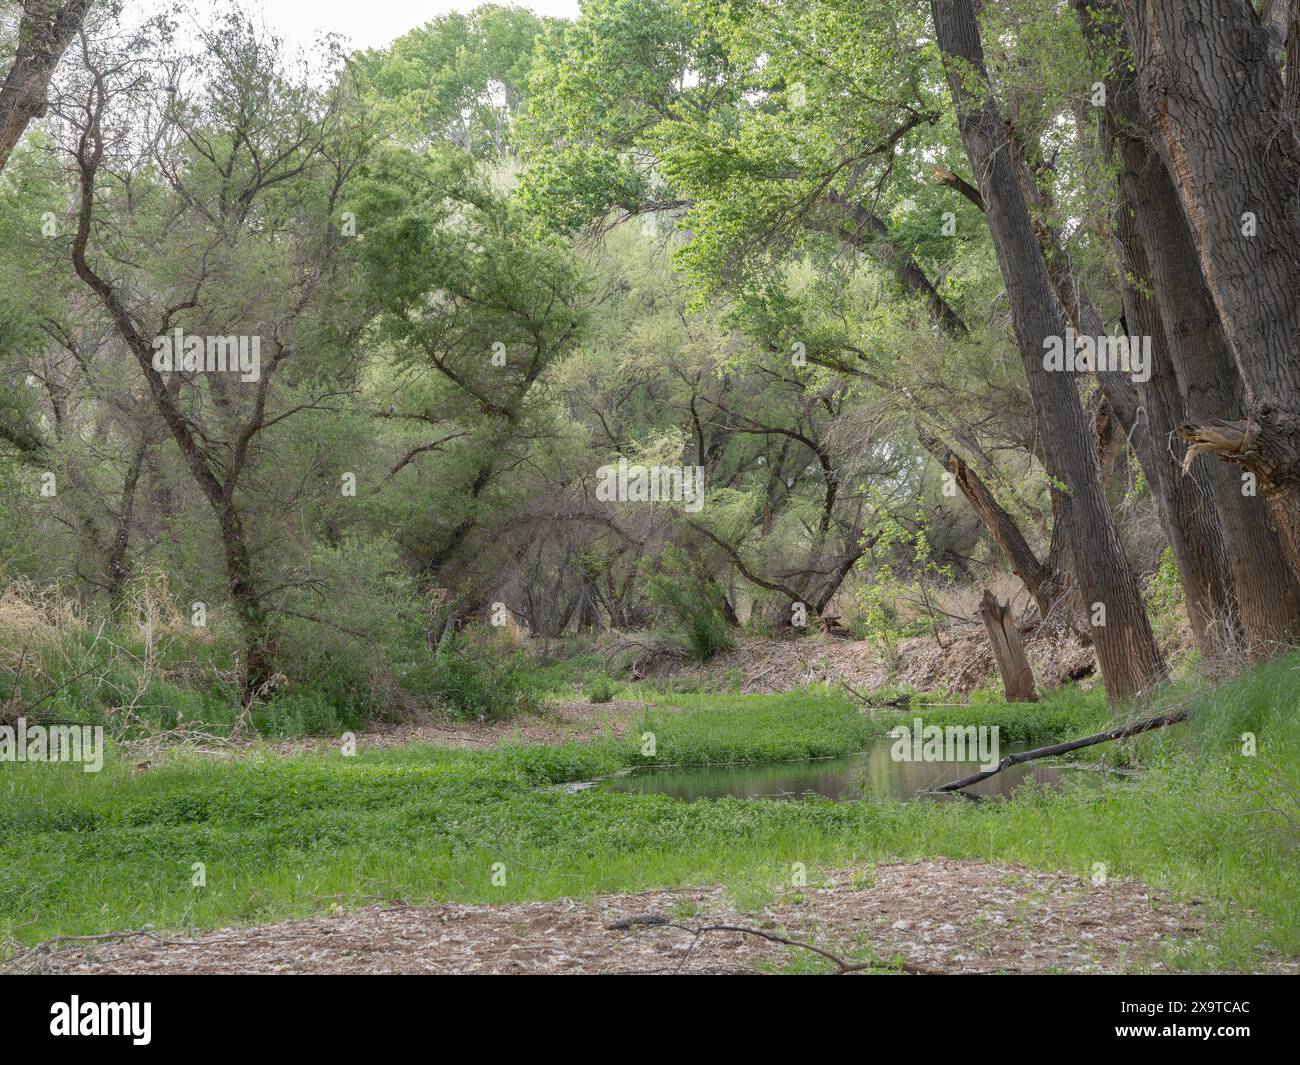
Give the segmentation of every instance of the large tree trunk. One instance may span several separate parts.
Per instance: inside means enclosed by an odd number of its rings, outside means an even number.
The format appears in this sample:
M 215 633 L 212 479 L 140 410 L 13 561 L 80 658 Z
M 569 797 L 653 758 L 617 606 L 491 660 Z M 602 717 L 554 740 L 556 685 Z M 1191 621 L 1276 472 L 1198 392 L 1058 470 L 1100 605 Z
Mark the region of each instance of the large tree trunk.
M 52 74 L 68 45 L 81 26 L 91 0 L 70 0 L 66 4 L 54 0 L 24 0 L 18 29 L 15 59 L 0 82 L 0 171 L 4 166 L 31 120 L 45 116 L 48 106 L 47 92 Z
M 1223 539 L 1212 501 L 1200 477 L 1189 483 L 1182 475 L 1181 460 L 1185 447 L 1175 434 L 1183 419 L 1177 380 L 1168 360 L 1158 311 L 1141 295 L 1126 285 L 1127 320 L 1138 325 L 1140 335 L 1151 336 L 1155 350 L 1151 381 L 1139 384 L 1119 373 L 1096 374 L 1109 411 L 1118 419 L 1151 488 L 1160 525 L 1170 543 L 1180 577 L 1195 638 L 1208 657 L 1220 657 L 1237 633 L 1236 607 L 1228 575 Z M 1043 219 L 1051 209 L 1050 198 L 1034 178 L 1037 160 L 1023 157 L 1037 152 L 1036 143 L 1011 132 L 1016 151 L 1013 161 L 1022 193 L 1033 207 L 1037 235 L 1053 291 L 1077 334 L 1096 337 L 1109 334 L 1103 319 L 1075 273 L 1059 232 Z M 988 209 L 983 196 L 951 171 L 938 167 L 935 172 L 937 180 L 958 189 L 984 212 Z M 1109 482 L 1113 457 L 1098 434 L 1098 452 L 1102 462 L 1102 488 Z
M 1125 324 L 1139 336 L 1152 337 L 1151 379 L 1137 386 L 1141 405 L 1136 433 L 1143 437 L 1143 466 L 1156 503 L 1157 515 L 1171 547 L 1183 590 L 1189 622 L 1198 645 L 1207 658 L 1220 658 L 1236 644 L 1239 631 L 1238 607 L 1230 579 L 1228 556 L 1217 511 L 1203 470 L 1195 469 L 1190 477 L 1182 475 L 1185 446 L 1176 431 L 1182 419 L 1183 404 L 1168 348 L 1165 326 L 1155 302 L 1127 279 L 1145 280 L 1149 273 L 1144 249 L 1122 204 L 1116 230 L 1126 277 L 1124 286 Z
M 1160 154 L 1177 189 L 1208 286 L 1246 389 L 1247 420 L 1238 425 L 1193 425 L 1186 434 L 1203 450 L 1217 453 L 1253 473 L 1274 514 L 1293 568 L 1300 574 L 1300 298 L 1300 144 L 1289 120 L 1279 70 L 1268 54 L 1268 37 L 1249 0 L 1121 0 L 1144 112 L 1154 117 Z
M 1300 0 L 1290 0 L 1285 47 L 1285 86 L 1287 106 L 1287 115 L 1298 135 L 1300 135 Z
M 1049 372 L 1042 364 L 1046 337 L 1064 337 L 1067 323 L 1053 289 L 1028 209 L 1015 172 L 1008 135 L 990 93 L 972 0 L 931 0 L 934 20 L 962 137 L 974 173 L 978 175 L 1001 272 L 1007 288 L 1014 329 L 1030 387 L 1050 475 L 1064 484 L 1059 513 L 1067 525 L 1076 578 L 1089 611 L 1098 659 L 1110 698 L 1123 698 L 1137 694 L 1165 676 L 1165 665 L 1149 625 L 1134 575 L 1125 555 L 1103 492 L 1091 429 L 1070 374 Z M 971 72 L 977 78 L 979 98 L 972 97 Z
M 1132 225 L 1146 255 L 1147 269 L 1136 274 L 1150 280 L 1150 288 L 1161 312 L 1169 358 L 1175 369 L 1183 405 L 1183 420 L 1194 424 L 1239 423 L 1244 419 L 1240 378 L 1205 280 L 1176 190 L 1154 147 L 1155 133 L 1140 103 L 1122 31 L 1114 22 L 1118 0 L 1075 0 L 1090 47 L 1104 49 L 1115 73 L 1107 82 L 1109 104 L 1102 122 L 1107 146 L 1120 160 L 1121 226 Z M 1206 457 L 1192 460 L 1191 474 L 1202 477 L 1217 510 L 1242 631 L 1248 648 L 1258 654 L 1300 638 L 1300 586 L 1266 504 L 1260 496 L 1246 493 L 1238 467 Z
M 1184 478 L 1181 463 L 1186 448 L 1176 435 L 1183 408 L 1178 383 L 1170 363 L 1162 321 L 1154 304 L 1128 282 L 1124 284 L 1125 336 L 1131 327 L 1152 341 L 1151 378 L 1136 384 L 1128 376 L 1110 371 L 1096 374 L 1102 391 L 1119 420 L 1152 492 L 1158 521 L 1170 545 L 1184 591 L 1189 620 L 1199 647 L 1210 657 L 1219 657 L 1232 642 L 1237 627 L 1235 599 L 1228 578 L 1226 551 L 1218 517 L 1202 477 Z M 1102 317 L 1068 269 L 1049 267 L 1049 273 L 1074 328 L 1082 335 L 1097 336 L 1109 334 Z M 1145 258 L 1135 239 L 1120 240 L 1126 276 L 1145 278 Z M 1132 239 L 1131 220 L 1126 230 L 1122 217 L 1116 229 Z
M 1139 336 L 1152 338 L 1152 369 L 1149 380 L 1137 383 L 1123 373 L 1097 372 L 1098 384 L 1122 426 L 1152 493 L 1158 520 L 1170 545 L 1185 595 L 1190 624 L 1199 647 L 1210 658 L 1220 657 L 1238 633 L 1236 604 L 1228 578 L 1224 541 L 1214 506 L 1200 474 L 1191 482 L 1184 478 L 1181 461 L 1186 448 L 1176 434 L 1182 420 L 1183 407 L 1176 375 L 1169 360 L 1159 309 L 1126 281 L 1123 287 L 1126 337 L 1131 323 Z M 1035 220 L 1048 274 L 1061 306 L 1077 334 L 1095 337 L 1109 335 L 1104 319 L 1076 273 L 1059 232 L 1042 218 L 1051 208 L 1050 198 L 1034 178 L 1036 160 L 1024 157 L 1027 151 L 1037 152 L 1037 143 L 1012 135 L 1019 149 L 1015 160 L 1023 194 L 1036 211 Z M 1120 242 L 1126 277 L 1146 277 L 1145 261 L 1129 222 L 1129 240 Z

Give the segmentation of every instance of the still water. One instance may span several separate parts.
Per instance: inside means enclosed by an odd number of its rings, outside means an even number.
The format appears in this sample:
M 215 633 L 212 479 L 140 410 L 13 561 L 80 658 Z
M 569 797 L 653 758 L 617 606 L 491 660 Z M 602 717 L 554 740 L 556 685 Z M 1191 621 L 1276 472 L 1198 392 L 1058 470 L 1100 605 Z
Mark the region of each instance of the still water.
M 785 799 L 821 796 L 837 800 L 868 798 L 913 799 L 919 792 L 979 771 L 977 761 L 895 761 L 890 753 L 894 741 L 885 738 L 867 752 L 824 760 L 751 765 L 721 765 L 638 770 L 600 781 L 597 787 L 607 790 L 648 794 L 662 794 L 687 801 L 723 797 Z M 1063 781 L 1084 779 L 1096 784 L 1099 773 L 1028 762 L 1011 768 L 965 790 L 969 794 L 982 797 L 1005 797 L 1029 780 L 1048 787 L 1059 787 Z M 1002 754 L 1025 750 L 1024 745 L 1005 745 Z

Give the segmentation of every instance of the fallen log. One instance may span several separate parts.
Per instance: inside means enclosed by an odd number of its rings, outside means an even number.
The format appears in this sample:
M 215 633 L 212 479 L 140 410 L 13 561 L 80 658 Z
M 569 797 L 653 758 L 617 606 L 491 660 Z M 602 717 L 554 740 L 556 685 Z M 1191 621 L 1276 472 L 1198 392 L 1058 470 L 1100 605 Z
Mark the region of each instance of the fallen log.
M 1125 738 L 1185 721 L 1191 714 L 1190 707 L 1178 710 L 1104 732 L 1008 756 L 1002 759 L 994 769 L 976 773 L 929 790 L 933 792 L 950 792 L 981 782 L 1015 765 L 1076 750 L 1106 742 Z

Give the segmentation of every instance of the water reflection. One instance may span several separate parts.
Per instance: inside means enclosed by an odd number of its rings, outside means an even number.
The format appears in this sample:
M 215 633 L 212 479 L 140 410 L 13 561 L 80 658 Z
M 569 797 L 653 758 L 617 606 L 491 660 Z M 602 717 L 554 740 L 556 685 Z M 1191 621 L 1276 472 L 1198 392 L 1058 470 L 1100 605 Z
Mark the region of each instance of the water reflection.
M 718 797 L 794 799 L 819 795 L 839 801 L 880 796 L 903 801 L 914 799 L 918 792 L 976 772 L 980 767 L 976 761 L 896 762 L 890 755 L 893 741 L 885 738 L 865 753 L 825 760 L 757 765 L 711 766 L 641 770 L 600 782 L 602 789 L 647 794 L 662 794 L 687 801 Z M 965 790 L 968 794 L 984 797 L 1005 797 L 1029 780 L 1051 787 L 1059 786 L 1063 780 L 1097 775 L 1035 762 L 1013 767 Z M 1003 746 L 1003 754 L 1025 749 L 1023 744 Z

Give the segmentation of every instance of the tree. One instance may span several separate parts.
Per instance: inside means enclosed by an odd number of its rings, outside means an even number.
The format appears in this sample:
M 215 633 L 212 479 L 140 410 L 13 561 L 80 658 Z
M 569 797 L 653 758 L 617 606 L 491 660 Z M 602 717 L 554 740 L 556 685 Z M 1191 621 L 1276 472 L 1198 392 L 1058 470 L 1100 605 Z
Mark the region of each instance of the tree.
M 78 32 L 93 0 L 21 0 L 14 56 L 0 83 L 0 171 L 31 121 L 45 116 L 49 107 L 48 90 L 51 78 L 64 52 Z
M 1054 291 L 1015 170 L 1011 151 L 985 69 L 978 25 L 970 0 L 932 0 L 934 23 L 965 148 L 988 209 L 987 215 L 1009 299 L 1013 325 L 1041 430 L 1049 474 L 1060 481 L 1058 518 L 1066 527 L 1074 569 L 1084 601 L 1089 605 L 1093 636 L 1108 694 L 1113 698 L 1129 697 L 1144 690 L 1164 676 L 1164 663 L 1149 626 L 1144 607 L 1100 485 L 1100 473 L 1088 423 L 1071 376 L 1046 370 L 1043 357 L 1048 337 L 1065 337 L 1067 320 Z
M 557 25 L 559 20 L 538 17 L 526 9 L 485 4 L 466 14 L 454 13 L 437 18 L 400 37 L 386 50 L 366 52 L 355 59 L 356 68 L 373 92 L 371 103 L 385 115 L 385 124 L 417 147 L 444 140 L 483 160 L 514 158 L 516 151 L 515 121 L 524 104 L 538 38 Z
M 341 342 L 356 325 L 345 290 L 339 205 L 367 144 L 348 108 L 345 83 L 322 91 L 287 74 L 274 41 L 260 38 L 235 14 L 202 39 L 210 81 L 191 87 L 174 75 L 183 68 L 152 57 L 174 80 L 156 87 L 143 72 L 147 59 L 120 64 L 83 41 L 84 78 L 79 99 L 66 117 L 74 134 L 68 148 L 77 201 L 77 221 L 69 252 L 76 275 L 94 295 L 137 366 L 153 403 L 218 525 L 228 588 L 243 634 L 244 702 L 262 694 L 274 670 L 271 585 L 257 571 L 247 482 L 271 431 L 287 420 L 347 394 L 356 371 L 354 352 Z M 141 151 L 130 136 L 142 87 L 163 104 L 143 110 L 147 132 Z M 161 253 L 143 265 L 136 261 L 129 248 L 148 243 Z M 305 359 L 318 365 L 294 374 L 291 367 Z M 321 372 L 332 357 L 334 384 Z M 230 364 L 212 362 L 221 353 Z
M 1239 470 L 1210 456 L 1187 458 L 1186 447 L 1168 432 L 1183 423 L 1204 424 L 1243 422 L 1242 387 L 1233 356 L 1204 277 L 1176 189 L 1160 159 L 1156 145 L 1158 134 L 1141 104 L 1117 5 L 1113 0 L 1075 0 L 1086 39 L 1105 79 L 1107 104 L 1100 119 L 1106 148 L 1118 167 L 1118 207 L 1116 227 L 1123 248 L 1134 256 L 1125 264 L 1130 299 L 1159 307 L 1152 331 L 1162 342 L 1179 391 L 1175 417 L 1166 417 L 1156 441 L 1169 440 L 1158 449 L 1179 466 L 1178 477 L 1212 498 L 1224 539 L 1223 557 L 1245 639 L 1254 650 L 1263 651 L 1300 638 L 1300 589 L 1264 499 L 1245 489 Z
M 1300 168 L 1300 142 L 1288 114 L 1280 71 L 1269 54 L 1267 34 L 1249 0 L 1122 0 L 1121 7 L 1132 48 L 1143 112 L 1152 116 L 1159 132 L 1156 145 L 1178 195 L 1207 285 L 1246 393 L 1245 416 L 1239 423 L 1208 421 L 1190 423 L 1185 431 L 1195 453 L 1209 453 L 1237 464 L 1253 476 L 1271 508 L 1294 571 L 1300 573 L 1300 305 L 1300 202 L 1295 195 Z
M 420 575 L 432 581 L 450 568 L 472 532 L 482 523 L 488 500 L 500 507 L 505 501 L 492 496 L 505 474 L 527 461 L 530 444 L 552 432 L 547 411 L 537 400 L 537 387 L 546 372 L 570 351 L 586 319 L 586 281 L 572 253 L 554 234 L 537 233 L 519 209 L 460 153 L 443 147 L 422 156 L 388 152 L 369 169 L 361 210 L 368 223 L 363 255 L 368 297 L 379 311 L 377 327 L 408 382 L 432 374 L 437 383 L 420 401 L 391 412 L 439 427 L 442 434 L 437 448 L 456 440 L 455 453 L 460 456 L 455 500 L 421 516 L 423 529 L 411 547 Z

